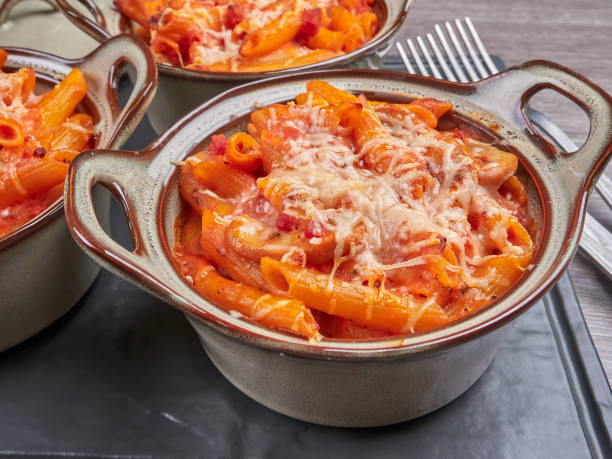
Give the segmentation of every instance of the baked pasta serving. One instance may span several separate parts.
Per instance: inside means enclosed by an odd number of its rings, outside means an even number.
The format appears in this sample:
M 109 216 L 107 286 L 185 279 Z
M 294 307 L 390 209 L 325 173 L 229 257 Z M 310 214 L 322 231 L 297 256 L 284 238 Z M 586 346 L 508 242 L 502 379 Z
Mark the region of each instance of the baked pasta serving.
M 5 73 L 1 71 L 6 62 L 7 53 L 0 49 L 0 238 L 10 233 L 44 211 L 62 195 L 64 180 L 70 160 L 85 148 L 92 146 L 93 132 L 93 121 L 91 115 L 73 112 L 87 93 L 87 85 L 80 70 L 74 69 L 56 86 L 47 93 L 40 95 L 35 94 L 36 79 L 35 70 L 28 68 L 12 73 Z
M 158 62 L 164 64 L 199 70 L 231 72 L 259 72 L 297 67 L 329 59 L 355 50 L 371 39 L 378 30 L 378 19 L 370 5 L 371 0 L 202 0 L 198 1 L 180 0 L 114 0 L 118 9 L 139 26 L 139 32 L 147 39 Z
M 437 129 L 438 121 L 453 105 L 429 97 L 402 104 L 371 101 L 336 88 L 323 81 L 309 81 L 307 91 L 288 103 L 273 105 L 251 112 L 247 132 L 238 132 L 228 137 L 214 134 L 208 149 L 192 156 L 180 165 L 179 186 L 185 205 L 176 222 L 174 256 L 182 275 L 199 293 L 214 304 L 259 323 L 314 339 L 323 336 L 348 339 L 365 339 L 417 332 L 442 326 L 481 309 L 511 287 L 529 265 L 533 249 L 525 189 L 515 174 L 519 163 L 516 156 L 479 140 L 469 127 L 455 127 L 445 131 Z

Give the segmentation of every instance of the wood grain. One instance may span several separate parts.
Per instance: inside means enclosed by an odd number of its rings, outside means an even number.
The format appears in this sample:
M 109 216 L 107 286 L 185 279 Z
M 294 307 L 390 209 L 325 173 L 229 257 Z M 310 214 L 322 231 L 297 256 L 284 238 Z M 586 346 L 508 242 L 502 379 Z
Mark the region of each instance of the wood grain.
M 416 0 L 409 19 L 400 32 L 400 37 L 405 39 L 433 31 L 434 25 L 453 18 L 470 16 L 489 52 L 501 57 L 507 65 L 515 65 L 528 60 L 543 59 L 557 62 L 583 74 L 608 92 L 612 94 L 612 60 L 609 55 L 612 42 L 612 0 L 584 0 L 579 2 L 567 0 L 474 0 L 439 1 Z M 570 274 L 590 332 L 601 359 L 609 381 L 612 382 L 612 282 L 595 267 L 584 253 L 579 252 L 570 266 Z M 580 143 L 588 131 L 586 117 L 569 102 L 548 95 L 537 102 L 536 107 L 552 118 L 575 142 Z M 594 192 L 588 209 L 603 225 L 612 231 L 612 212 L 598 194 Z M 606 173 L 612 177 L 612 167 L 608 167 Z

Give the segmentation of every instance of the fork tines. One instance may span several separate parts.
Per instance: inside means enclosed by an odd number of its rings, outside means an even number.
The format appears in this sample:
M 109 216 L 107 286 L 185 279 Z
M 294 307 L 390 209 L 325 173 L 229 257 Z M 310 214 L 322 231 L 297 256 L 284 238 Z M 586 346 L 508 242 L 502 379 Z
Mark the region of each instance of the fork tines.
M 476 81 L 499 71 L 490 57 L 469 17 L 465 17 L 463 22 L 456 18 L 454 22 L 455 27 L 448 21 L 444 23 L 446 35 L 439 24 L 435 25 L 436 38 L 431 32 L 426 35 L 428 46 L 422 36 L 416 36 L 416 46 L 412 38 L 406 41 L 410 55 L 409 57 L 404 47 L 400 42 L 396 42 L 396 46 L 404 64 L 409 73 L 425 75 L 440 79 L 445 79 L 455 82 L 465 82 Z M 461 62 L 457 61 L 456 54 Z

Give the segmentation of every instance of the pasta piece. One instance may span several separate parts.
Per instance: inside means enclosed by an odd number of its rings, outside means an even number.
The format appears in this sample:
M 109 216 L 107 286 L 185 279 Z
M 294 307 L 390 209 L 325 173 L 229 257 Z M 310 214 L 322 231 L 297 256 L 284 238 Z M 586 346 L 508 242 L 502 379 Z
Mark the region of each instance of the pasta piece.
M 342 54 L 340 51 L 329 50 L 325 49 L 314 49 L 314 50 L 307 52 L 300 56 L 294 58 L 289 61 L 290 67 L 299 67 L 322 61 L 331 59 L 338 56 Z
M 175 244 L 176 250 L 182 252 L 200 256 L 203 252 L 200 243 L 202 228 L 202 221 L 201 217 L 198 213 L 191 211 L 183 212 L 177 217 L 174 234 L 175 236 Z
M 342 50 L 345 42 L 344 35 L 341 31 L 335 31 L 321 26 L 316 34 L 308 39 L 307 43 L 312 48 L 318 48 L 325 49 L 337 52 Z
M 353 103 L 358 103 L 360 98 L 346 91 L 344 91 L 334 87 L 328 83 L 323 81 L 309 81 L 306 86 L 308 91 L 310 91 L 314 94 L 324 99 L 331 104 L 339 104 L 344 102 Z
M 443 101 L 433 98 L 420 98 L 416 99 L 408 104 L 408 107 L 413 107 L 417 106 L 422 107 L 426 109 L 432 113 L 436 118 L 436 119 L 440 119 L 445 114 L 453 107 L 451 103 L 447 101 Z
M 80 70 L 75 68 L 54 88 L 43 96 L 37 106 L 44 123 L 49 129 L 57 126 L 70 116 L 87 93 L 87 84 Z
M 420 304 L 408 298 L 395 295 L 385 290 L 361 286 L 333 279 L 330 281 L 327 276 L 308 269 L 298 267 L 269 258 L 262 258 L 261 267 L 266 283 L 276 291 L 282 291 L 301 300 L 309 307 L 331 314 L 347 318 L 363 325 L 367 325 L 400 334 L 416 332 L 441 326 L 449 322 L 449 318 L 437 304 Z
M 270 22 L 263 27 L 247 34 L 247 37 L 240 50 L 241 55 L 248 57 L 255 56 L 260 56 L 271 52 L 293 39 L 297 34 L 300 28 L 300 20 L 298 15 L 293 11 L 288 11 L 279 18 Z
M 432 175 L 421 159 L 411 150 L 396 143 L 385 129 L 375 112 L 369 108 L 365 108 L 358 104 L 354 104 L 345 109 L 342 115 L 342 124 L 352 129 L 356 152 L 362 157 L 366 167 L 380 173 L 386 173 L 392 165 L 404 167 L 408 165 L 418 174 L 418 178 L 414 180 L 416 186 L 413 192 L 413 197 L 418 199 L 422 197 L 424 190 L 431 189 L 434 185 Z
M 241 216 L 233 219 L 227 231 L 228 242 L 235 251 L 254 261 L 258 261 L 265 256 L 280 259 L 285 255 L 293 251 L 297 251 L 305 257 L 304 261 L 314 265 L 324 263 L 333 258 L 336 244 L 334 234 L 328 232 L 320 237 L 307 237 L 303 230 L 297 229 L 286 232 L 265 224 L 246 216 Z
M 227 160 L 231 165 L 248 172 L 253 172 L 261 166 L 261 151 L 255 139 L 246 133 L 239 132 L 239 133 L 234 134 L 229 138 L 226 153 L 225 152 Z
M 24 142 L 24 136 L 22 128 L 20 124 L 14 120 L 7 118 L 0 118 L 0 146 L 7 147 L 13 147 L 22 145 Z
M 212 157 L 192 163 L 193 175 L 195 179 L 222 198 L 235 197 L 241 194 L 249 191 L 255 188 L 255 180 L 251 174 L 237 169 L 226 163 L 221 156 Z
M 365 35 L 360 25 L 357 22 L 351 29 L 345 32 L 345 36 L 344 40 L 343 49 L 346 53 L 349 53 L 356 50 L 362 45 L 365 40 Z
M 250 260 L 237 253 L 229 247 L 226 241 L 226 235 L 227 225 L 224 221 L 222 216 L 215 212 L 205 209 L 202 213 L 202 232 L 200 242 L 203 252 L 208 259 L 212 261 L 215 266 L 221 269 L 236 281 L 257 288 L 264 289 L 266 285 L 258 263 Z
M 115 0 L 115 4 L 118 9 L 131 19 L 135 21 L 143 27 L 147 27 L 147 23 L 150 16 L 147 13 L 147 2 L 144 0 Z
M 366 41 L 367 40 L 371 39 L 375 34 L 378 28 L 378 18 L 374 13 L 370 12 L 366 12 L 359 15 L 358 20 L 362 30 L 363 30 Z
M 406 104 L 404 107 L 416 115 L 420 119 L 429 127 L 433 129 L 437 128 L 437 123 L 438 121 L 434 113 L 430 110 L 418 104 L 414 104 Z
M 183 256 L 176 259 L 184 276 L 191 276 L 194 286 L 202 296 L 217 305 L 230 312 L 235 311 L 261 324 L 317 340 L 321 338 L 318 332 L 319 327 L 312 314 L 308 308 L 298 300 L 272 295 L 249 286 L 238 283 L 223 277 L 203 257 Z
M 465 143 L 471 150 L 476 158 L 480 160 L 484 163 L 479 169 L 478 174 L 479 183 L 496 190 L 513 175 L 515 174 L 518 166 L 518 159 L 513 153 L 506 152 L 485 143 L 470 140 Z
M 321 97 L 316 95 L 313 92 L 309 91 L 307 93 L 299 94 L 295 99 L 296 103 L 301 105 L 318 106 L 324 106 L 329 105 L 327 101 Z
M 199 181 L 194 176 L 194 169 L 192 165 L 188 163 L 181 169 L 179 177 L 179 191 L 181 196 L 191 207 L 197 214 L 201 215 L 204 209 L 213 210 L 228 202 L 213 193 L 212 193 Z
M 12 205 L 35 194 L 48 190 L 58 184 L 63 182 L 67 169 L 68 165 L 52 160 L 43 160 L 37 161 L 31 160 L 17 168 L 13 167 L 6 168 L 0 176 L 0 208 Z
M 63 150 L 74 150 L 81 151 L 89 145 L 93 132 L 93 121 L 90 115 L 84 114 L 76 114 L 71 117 L 56 129 L 51 136 L 50 145 L 52 149 Z
M 352 15 L 348 10 L 340 6 L 336 6 L 331 8 L 330 23 L 330 28 L 334 30 L 345 32 L 349 31 L 355 27 L 359 27 L 357 18 Z

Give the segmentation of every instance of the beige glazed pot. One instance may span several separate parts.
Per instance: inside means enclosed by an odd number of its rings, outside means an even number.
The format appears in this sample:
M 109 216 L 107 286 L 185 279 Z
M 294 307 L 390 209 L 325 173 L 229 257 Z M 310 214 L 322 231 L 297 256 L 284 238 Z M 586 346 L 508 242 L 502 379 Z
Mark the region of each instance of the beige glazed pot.
M 301 67 L 273 71 L 253 73 L 237 73 L 190 70 L 159 64 L 159 84 L 156 95 L 147 113 L 151 125 L 158 134 L 162 133 L 181 117 L 198 105 L 218 95 L 224 91 L 244 83 L 271 77 L 286 75 L 298 75 L 310 70 L 334 67 L 344 67 L 376 69 L 381 67 L 384 56 L 391 46 L 393 38 L 406 19 L 413 0 L 376 0 L 373 8 L 379 19 L 379 30 L 373 38 L 361 48 L 339 57 Z M 130 31 L 130 21 L 114 8 L 100 8 L 91 0 L 79 0 L 88 12 L 88 17 L 82 10 L 74 8 L 68 0 L 45 0 L 60 9 L 68 19 L 92 37 L 101 42 L 108 40 L 112 36 Z M 5 11 L 23 0 L 5 0 Z M 105 0 L 101 3 L 107 4 L 110 0 Z
M 66 192 L 66 215 L 76 241 L 99 263 L 185 312 L 213 363 L 236 387 L 260 403 L 289 416 L 321 424 L 358 427 L 386 425 L 412 419 L 445 405 L 467 390 L 485 371 L 513 320 L 545 293 L 565 270 L 577 247 L 589 192 L 608 159 L 612 148 L 612 98 L 594 84 L 565 68 L 543 61 L 533 61 L 474 84 L 458 84 L 392 72 L 337 70 L 290 76 L 252 83 L 227 92 L 189 113 L 149 147 L 139 152 L 91 151 L 78 157 L 70 167 Z M 170 249 L 174 244 L 174 221 L 180 210 L 177 168 L 171 163 L 203 149 L 211 135 L 243 128 L 253 107 L 286 101 L 304 91 L 307 80 L 322 79 L 337 87 L 358 93 L 363 92 L 373 100 L 408 101 L 415 97 L 434 97 L 452 102 L 455 108 L 450 120 L 477 128 L 485 138 L 517 153 L 520 159 L 519 175 L 528 188 L 531 213 L 539 223 L 533 266 L 508 293 L 480 312 L 442 328 L 422 333 L 370 341 L 323 340 L 316 344 L 235 317 L 203 299 L 176 271 Z M 572 155 L 552 151 L 527 122 L 523 112 L 526 101 L 541 88 L 551 88 L 573 99 L 589 113 L 592 129 L 584 146 Z M 91 189 L 97 182 L 112 189 L 122 202 L 131 225 L 135 248 L 131 253 L 109 238 L 100 226 L 91 199 Z M 495 132 L 485 126 L 496 126 Z
M 100 268 L 79 250 L 70 236 L 63 214 L 63 199 L 60 199 L 44 212 L 0 240 L 0 351 L 16 345 L 48 326 L 72 307 L 95 280 Z M 88 84 L 88 93 L 81 108 L 93 116 L 97 133 L 95 141 L 98 148 L 117 148 L 125 142 L 145 113 L 156 87 L 157 69 L 146 44 L 135 37 L 124 35 L 110 40 L 85 57 L 78 59 L 66 59 L 33 50 L 2 47 L 9 53 L 5 72 L 27 67 L 34 68 L 37 74 L 37 88 L 50 87 L 62 79 L 76 66 L 81 70 Z M 129 63 L 135 70 L 135 86 L 124 108 L 118 106 L 116 88 L 119 66 Z M 106 195 L 96 200 L 96 211 L 100 217 L 101 228 L 110 229 L 110 201 Z

